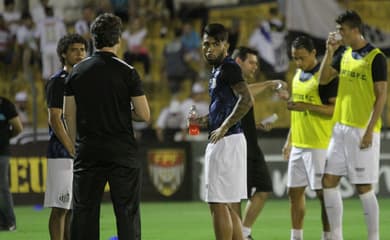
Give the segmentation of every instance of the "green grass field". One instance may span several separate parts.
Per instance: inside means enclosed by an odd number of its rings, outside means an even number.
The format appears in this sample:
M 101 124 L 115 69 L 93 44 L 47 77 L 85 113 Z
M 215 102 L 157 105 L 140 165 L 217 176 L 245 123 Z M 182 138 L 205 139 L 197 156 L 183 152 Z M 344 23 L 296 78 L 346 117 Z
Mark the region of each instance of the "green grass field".
M 214 239 L 208 206 L 204 203 L 198 202 L 161 203 L 142 203 L 142 240 L 210 240 Z M 256 239 L 277 240 L 284 240 L 289 239 L 290 227 L 289 208 L 289 204 L 287 200 L 278 200 L 270 199 L 267 203 L 262 214 L 256 223 L 253 229 L 253 236 Z M 14 232 L 0 232 L 0 240 L 40 240 L 49 239 L 47 226 L 49 210 L 45 209 L 37 211 L 31 206 L 19 206 L 15 209 L 17 217 L 17 230 Z M 344 201 L 344 240 L 362 240 L 366 239 L 364 219 L 359 199 L 349 199 Z M 308 200 L 305 221 L 304 235 L 305 239 L 320 239 L 321 227 L 319 213 L 319 203 L 314 200 Z M 107 240 L 116 235 L 115 225 L 113 212 L 110 204 L 103 204 L 101 212 L 101 240 Z M 381 239 L 390 239 L 390 230 L 387 229 L 390 224 L 390 199 L 379 199 L 381 211 Z

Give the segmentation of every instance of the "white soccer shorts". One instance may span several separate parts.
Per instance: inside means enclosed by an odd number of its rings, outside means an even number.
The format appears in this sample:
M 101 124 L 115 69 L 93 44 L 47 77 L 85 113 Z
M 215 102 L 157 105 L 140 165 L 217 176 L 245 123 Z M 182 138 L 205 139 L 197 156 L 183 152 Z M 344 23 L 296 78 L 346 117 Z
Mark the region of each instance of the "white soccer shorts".
M 54 207 L 66 209 L 71 209 L 72 195 L 73 169 L 73 159 L 64 158 L 60 158 L 52 159 L 49 158 L 47 161 L 47 169 L 46 186 L 46 190 L 44 198 L 44 207 Z
M 333 132 L 327 155 L 328 155 L 328 161 L 325 169 L 325 173 L 338 176 L 347 176 L 352 184 L 373 184 L 378 182 L 379 172 L 380 144 L 380 134 L 373 132 L 373 138 L 371 147 L 364 149 L 359 148 L 362 137 L 366 130 L 337 123 L 333 129 Z
M 326 149 L 322 149 L 304 148 L 292 147 L 289 159 L 288 170 L 287 187 L 302 187 L 309 186 L 311 190 L 317 190 L 322 189 L 322 179 L 324 172 L 326 160 Z
M 211 203 L 235 203 L 247 198 L 247 171 L 246 167 L 247 157 L 247 153 L 246 140 L 243 133 L 230 135 L 221 139 L 216 144 L 209 143 L 206 148 L 205 159 L 205 201 Z

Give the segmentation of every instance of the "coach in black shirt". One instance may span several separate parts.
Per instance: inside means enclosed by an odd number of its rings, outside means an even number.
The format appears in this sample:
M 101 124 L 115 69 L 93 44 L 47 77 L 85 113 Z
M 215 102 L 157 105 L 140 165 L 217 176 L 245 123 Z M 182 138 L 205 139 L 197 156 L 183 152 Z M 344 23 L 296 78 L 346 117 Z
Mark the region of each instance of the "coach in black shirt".
M 76 65 L 66 82 L 64 104 L 64 116 L 70 137 L 76 140 L 76 154 L 74 162 L 73 202 L 74 206 L 71 224 L 71 240 L 99 240 L 99 216 L 101 200 L 105 185 L 108 180 L 117 223 L 117 230 L 119 239 L 124 240 L 140 239 L 139 205 L 140 187 L 140 159 L 136 159 L 137 146 L 132 127 L 132 120 L 141 121 L 149 121 L 150 111 L 141 83 L 140 78 L 136 70 L 121 60 L 115 55 L 119 47 L 122 26 L 119 18 L 111 14 L 102 14 L 96 18 L 91 27 L 91 31 L 97 51 L 90 57 Z

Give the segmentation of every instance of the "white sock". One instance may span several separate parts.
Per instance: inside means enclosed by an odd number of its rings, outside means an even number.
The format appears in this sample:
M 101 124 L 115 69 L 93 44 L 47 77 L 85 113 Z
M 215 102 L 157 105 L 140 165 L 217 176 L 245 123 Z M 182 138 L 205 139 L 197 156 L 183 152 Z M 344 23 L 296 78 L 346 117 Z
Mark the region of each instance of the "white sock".
M 364 212 L 365 220 L 367 226 L 368 236 L 368 240 L 379 240 L 379 208 L 376 196 L 373 190 L 369 191 L 369 192 L 359 195 L 360 199 L 362 203 Z
M 324 199 L 327 214 L 330 226 L 333 239 L 334 240 L 343 240 L 342 229 L 342 228 L 343 206 L 341 194 L 338 188 L 334 188 L 329 188 L 323 189 Z
M 322 232 L 322 236 L 321 240 L 332 240 L 331 236 L 331 232 Z
M 290 240 L 303 240 L 303 230 L 301 229 L 291 229 L 291 236 Z
M 248 237 L 251 233 L 251 228 L 248 228 L 244 226 L 242 226 L 242 230 L 244 238 Z

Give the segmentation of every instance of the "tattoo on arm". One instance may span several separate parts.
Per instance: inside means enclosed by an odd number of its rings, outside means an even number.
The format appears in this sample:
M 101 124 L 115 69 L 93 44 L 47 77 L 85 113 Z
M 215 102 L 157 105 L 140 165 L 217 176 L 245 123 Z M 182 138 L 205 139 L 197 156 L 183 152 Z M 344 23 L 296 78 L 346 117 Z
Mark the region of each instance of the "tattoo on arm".
M 238 96 L 238 100 L 232 112 L 225 120 L 222 125 L 228 129 L 239 121 L 249 110 L 252 107 L 253 103 L 251 100 L 251 95 L 249 91 L 247 83 L 243 81 L 242 81 L 232 86 L 232 88 L 237 96 Z

